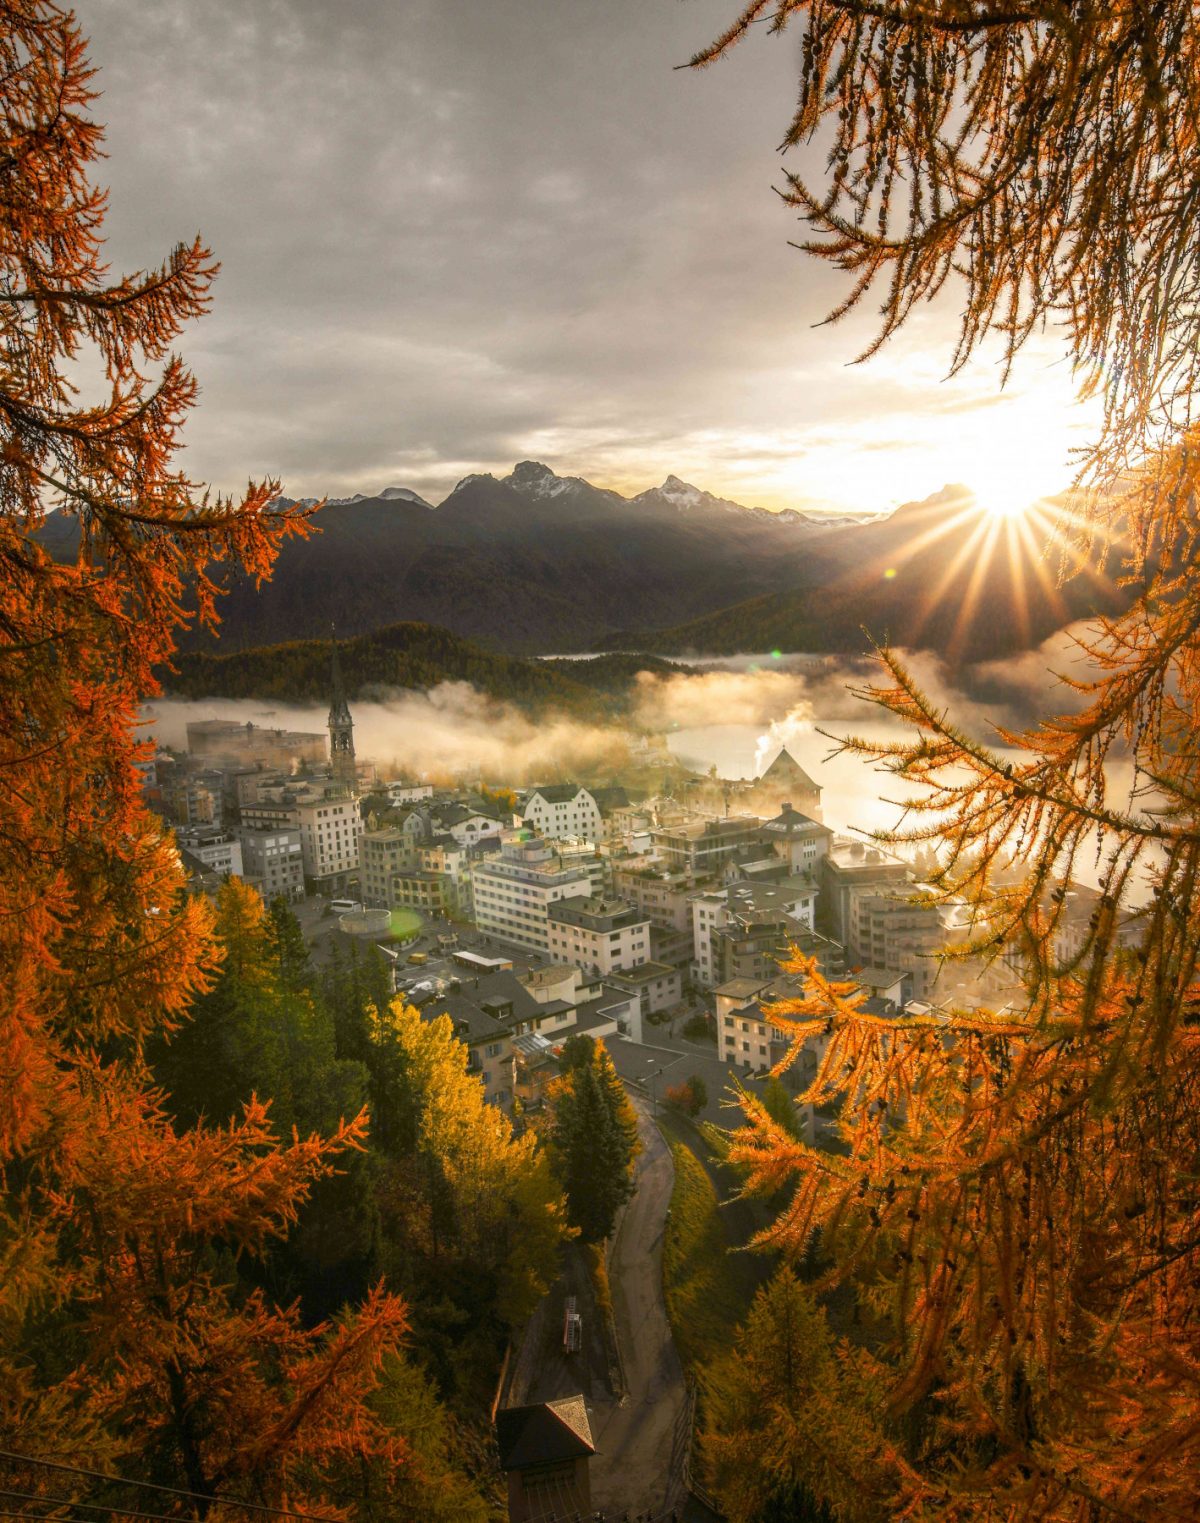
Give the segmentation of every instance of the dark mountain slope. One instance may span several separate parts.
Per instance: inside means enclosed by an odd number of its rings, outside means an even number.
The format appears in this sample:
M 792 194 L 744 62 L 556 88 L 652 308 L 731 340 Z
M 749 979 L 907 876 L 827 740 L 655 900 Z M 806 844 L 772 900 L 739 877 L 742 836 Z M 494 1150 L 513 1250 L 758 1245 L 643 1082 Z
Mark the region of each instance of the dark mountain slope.
M 667 629 L 645 627 L 611 636 L 596 646 L 679 654 L 725 654 L 776 649 L 832 653 L 862 652 L 870 639 L 936 650 L 952 662 L 990 660 L 1034 646 L 1069 623 L 1101 614 L 1113 614 L 1129 604 L 1130 591 L 1089 569 L 1060 581 L 1058 554 L 1041 555 L 1034 529 L 1025 538 L 1017 525 L 989 519 L 967 496 L 950 489 L 923 503 L 907 505 L 887 520 L 832 533 L 821 583 L 758 596 Z
M 619 655 L 595 659 L 557 662 L 530 661 L 494 654 L 445 630 L 423 624 L 401 623 L 339 643 L 339 660 L 348 694 L 353 699 L 379 698 L 396 689 L 430 689 L 445 681 L 466 681 L 488 696 L 511 701 L 532 712 L 555 708 L 592 716 L 602 712 L 624 714 L 633 677 L 645 668 L 661 672 L 684 670 L 656 658 Z M 218 655 L 198 651 L 177 657 L 175 672 L 161 674 L 167 696 L 190 698 L 248 698 L 294 703 L 325 703 L 330 693 L 330 645 L 328 639 L 294 642 Z
M 435 511 L 397 498 L 327 506 L 314 520 L 321 533 L 285 546 L 273 577 L 260 591 L 247 582 L 234 584 L 221 605 L 223 650 L 324 635 L 335 622 L 340 633 L 357 634 L 403 619 L 435 624 L 474 640 L 514 652 L 581 648 L 604 631 L 626 624 L 672 624 L 751 595 L 781 589 L 805 577 L 810 542 L 830 534 L 798 520 L 709 501 L 689 512 L 649 494 L 634 502 L 526 461 L 505 479 L 467 477 Z M 212 645 L 196 634 L 192 649 Z

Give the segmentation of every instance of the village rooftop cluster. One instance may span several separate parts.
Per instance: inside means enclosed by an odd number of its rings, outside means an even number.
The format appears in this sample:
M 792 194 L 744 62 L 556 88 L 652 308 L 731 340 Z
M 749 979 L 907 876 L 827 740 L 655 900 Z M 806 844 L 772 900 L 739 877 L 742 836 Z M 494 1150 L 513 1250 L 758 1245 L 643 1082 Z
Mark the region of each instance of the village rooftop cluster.
M 854 982 L 877 1014 L 932 1013 L 1015 997 L 1022 969 L 1017 954 L 945 964 L 936 954 L 972 934 L 965 904 L 932 901 L 909 863 L 869 842 L 839 834 L 822 821 L 821 786 L 782 748 L 757 779 L 637 798 L 619 782 L 438 787 L 429 782 L 379 779 L 375 763 L 359 759 L 335 647 L 328 733 L 290 731 L 217 718 L 187 724 L 187 753 L 161 752 L 142 769 L 147 796 L 172 825 L 192 890 L 212 893 L 229 874 L 243 878 L 269 901 L 281 897 L 294 907 L 316 956 L 340 947 L 376 945 L 391 964 L 393 987 L 428 1018 L 449 1014 L 490 1101 L 503 1108 L 538 1103 L 568 1036 L 605 1038 L 623 1076 L 650 1086 L 673 1070 L 701 1073 L 716 1110 L 731 1078 L 761 1077 L 785 1057 L 791 1040 L 772 1018 L 772 1005 L 805 995 L 805 979 L 785 966 L 801 951 L 828 977 Z M 1096 895 L 1072 883 L 1056 951 L 1066 958 L 1094 911 Z M 823 1038 L 813 1037 L 783 1078 L 793 1091 L 805 1088 L 821 1057 Z M 800 1115 L 813 1138 L 816 1121 Z

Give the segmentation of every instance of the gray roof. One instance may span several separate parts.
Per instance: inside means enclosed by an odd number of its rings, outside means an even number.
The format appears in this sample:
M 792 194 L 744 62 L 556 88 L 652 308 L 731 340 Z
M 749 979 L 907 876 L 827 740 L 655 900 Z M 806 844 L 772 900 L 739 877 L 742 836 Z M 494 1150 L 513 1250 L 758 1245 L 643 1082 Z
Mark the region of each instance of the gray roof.
M 820 794 L 820 786 L 813 781 L 784 747 L 759 778 L 759 782 L 769 781 L 773 783 L 792 782 L 806 792 Z
M 548 803 L 568 802 L 576 798 L 583 789 L 580 784 L 557 784 L 537 787 L 530 790 L 526 799 L 526 807 L 535 796 L 539 796 Z
M 502 1470 L 509 1471 L 575 1458 L 585 1458 L 596 1452 L 583 1396 L 577 1395 L 537 1405 L 503 1409 L 496 1414 L 496 1434 Z

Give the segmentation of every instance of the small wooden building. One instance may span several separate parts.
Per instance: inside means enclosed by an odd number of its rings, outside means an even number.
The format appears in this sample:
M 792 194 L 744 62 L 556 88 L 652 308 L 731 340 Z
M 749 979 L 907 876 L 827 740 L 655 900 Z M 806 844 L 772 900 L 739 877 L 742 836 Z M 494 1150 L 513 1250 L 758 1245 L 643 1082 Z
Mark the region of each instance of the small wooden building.
M 579 1395 L 534 1405 L 502 1409 L 496 1415 L 496 1431 L 501 1467 L 507 1474 L 510 1523 L 557 1518 L 564 1520 L 591 1514 L 588 1462 L 595 1450 L 584 1399 Z

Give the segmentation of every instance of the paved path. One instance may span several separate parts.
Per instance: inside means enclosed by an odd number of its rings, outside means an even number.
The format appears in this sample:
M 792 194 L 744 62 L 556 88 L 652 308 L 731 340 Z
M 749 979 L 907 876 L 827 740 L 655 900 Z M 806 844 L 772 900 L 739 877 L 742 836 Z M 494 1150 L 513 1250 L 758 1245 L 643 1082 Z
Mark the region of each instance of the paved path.
M 675 1175 L 670 1153 L 649 1113 L 649 1105 L 634 1096 L 643 1148 L 637 1164 L 637 1187 L 619 1227 L 610 1259 L 610 1279 L 627 1393 L 624 1402 L 594 1414 L 594 1436 L 599 1453 L 592 1463 L 593 1507 L 618 1516 L 622 1508 L 654 1515 L 682 1500 L 681 1472 L 687 1438 L 685 1388 L 681 1365 L 672 1340 L 662 1289 L 662 1258 L 664 1227 Z
M 635 1193 L 625 1208 L 610 1255 L 609 1271 L 626 1393 L 618 1403 L 608 1381 L 603 1337 L 582 1262 L 573 1250 L 565 1256 L 563 1272 L 528 1324 L 505 1391 L 504 1405 L 520 1405 L 582 1392 L 587 1403 L 597 1454 L 589 1466 L 593 1508 L 611 1519 L 666 1516 L 676 1506 L 684 1518 L 683 1463 L 688 1436 L 686 1394 L 683 1372 L 673 1344 L 662 1291 L 662 1253 L 665 1222 L 674 1180 L 672 1158 L 643 1098 L 633 1094 L 643 1149 L 636 1163 Z M 584 1317 L 583 1356 L 563 1357 L 561 1346 L 562 1306 L 567 1293 L 575 1294 Z M 688 1518 L 708 1515 L 691 1509 Z

